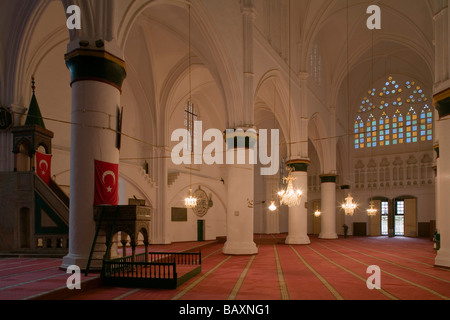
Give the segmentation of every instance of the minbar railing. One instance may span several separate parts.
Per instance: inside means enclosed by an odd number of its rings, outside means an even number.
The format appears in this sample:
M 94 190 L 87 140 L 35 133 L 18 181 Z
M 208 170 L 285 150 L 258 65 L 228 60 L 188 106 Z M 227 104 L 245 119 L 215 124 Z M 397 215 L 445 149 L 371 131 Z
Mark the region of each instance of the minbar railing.
M 175 289 L 180 285 L 201 272 L 201 252 L 195 253 L 179 253 L 149 252 L 151 253 L 131 256 L 110 260 L 104 260 L 102 270 L 101 276 L 105 285 L 110 285 L 130 287 Z M 177 266 L 183 266 L 183 274 L 177 274 Z M 185 267 L 190 265 L 190 269 Z

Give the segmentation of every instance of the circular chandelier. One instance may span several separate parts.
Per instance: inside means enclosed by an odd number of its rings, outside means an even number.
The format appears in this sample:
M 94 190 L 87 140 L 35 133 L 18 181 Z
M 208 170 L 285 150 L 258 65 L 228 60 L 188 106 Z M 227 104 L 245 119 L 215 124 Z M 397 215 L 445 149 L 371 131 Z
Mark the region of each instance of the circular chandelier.
M 344 204 L 342 204 L 342 208 L 344 209 L 346 215 L 353 216 L 354 212 L 357 207 L 357 205 L 353 202 L 353 198 L 349 192 L 347 199 L 346 197 L 345 201 L 346 200 Z
M 370 201 L 369 208 L 368 207 L 367 212 L 368 216 L 376 216 L 378 210 L 376 209 L 373 201 Z
M 191 208 L 191 209 L 196 207 L 197 205 L 197 198 L 193 197 L 192 194 L 192 189 L 189 189 L 189 193 L 188 197 L 185 198 L 185 205 L 187 208 Z
M 288 177 L 283 178 L 284 181 L 287 182 L 287 186 L 286 190 L 283 190 L 277 193 L 280 198 L 280 203 L 289 206 L 287 207 L 292 207 L 300 205 L 301 201 L 301 198 L 303 194 L 301 190 L 299 189 L 294 189 L 293 185 L 293 181 L 297 179 L 292 176 L 292 168 L 291 170 L 290 168 Z

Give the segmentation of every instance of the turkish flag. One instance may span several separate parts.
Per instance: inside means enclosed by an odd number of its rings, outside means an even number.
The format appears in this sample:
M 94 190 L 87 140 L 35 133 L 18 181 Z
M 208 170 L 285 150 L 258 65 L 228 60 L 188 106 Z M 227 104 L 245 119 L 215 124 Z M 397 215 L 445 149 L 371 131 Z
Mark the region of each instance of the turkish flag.
M 46 184 L 50 186 L 51 172 L 51 163 L 52 155 L 40 153 L 41 152 L 36 152 L 36 170 L 37 174 Z
M 95 184 L 94 205 L 118 205 L 118 178 L 119 180 L 118 171 L 119 165 L 95 160 Z

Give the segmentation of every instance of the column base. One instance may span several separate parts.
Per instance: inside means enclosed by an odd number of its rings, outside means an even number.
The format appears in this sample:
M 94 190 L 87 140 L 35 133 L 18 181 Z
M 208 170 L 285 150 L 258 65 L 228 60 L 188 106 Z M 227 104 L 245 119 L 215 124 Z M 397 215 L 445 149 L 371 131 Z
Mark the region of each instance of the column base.
M 74 265 L 79 267 L 82 270 L 86 270 L 87 265 L 89 258 L 88 256 L 77 255 L 68 253 L 68 255 L 63 257 L 62 265 L 59 267 L 62 269 L 66 269 L 70 266 Z
M 224 245 L 222 252 L 227 255 L 253 255 L 258 254 L 258 249 L 255 243 L 253 242 L 226 242 Z
M 443 267 L 450 268 L 450 250 L 448 249 L 440 249 L 437 254 L 436 258 L 435 259 L 435 266 L 438 267 Z
M 319 239 L 330 239 L 328 240 L 338 239 L 338 237 L 337 233 L 334 233 L 322 234 L 323 233 L 319 234 Z
M 290 236 L 290 235 L 286 238 L 285 243 L 285 244 L 292 245 L 298 244 L 301 245 L 306 245 L 311 243 L 309 237 L 307 236 Z

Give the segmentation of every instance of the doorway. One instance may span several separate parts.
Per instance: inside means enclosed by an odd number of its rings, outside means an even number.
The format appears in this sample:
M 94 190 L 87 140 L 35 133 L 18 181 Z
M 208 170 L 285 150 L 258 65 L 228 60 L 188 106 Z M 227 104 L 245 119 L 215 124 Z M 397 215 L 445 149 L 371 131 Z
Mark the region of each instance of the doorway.
M 197 223 L 197 241 L 202 242 L 200 241 L 205 241 L 205 220 L 198 220 Z

